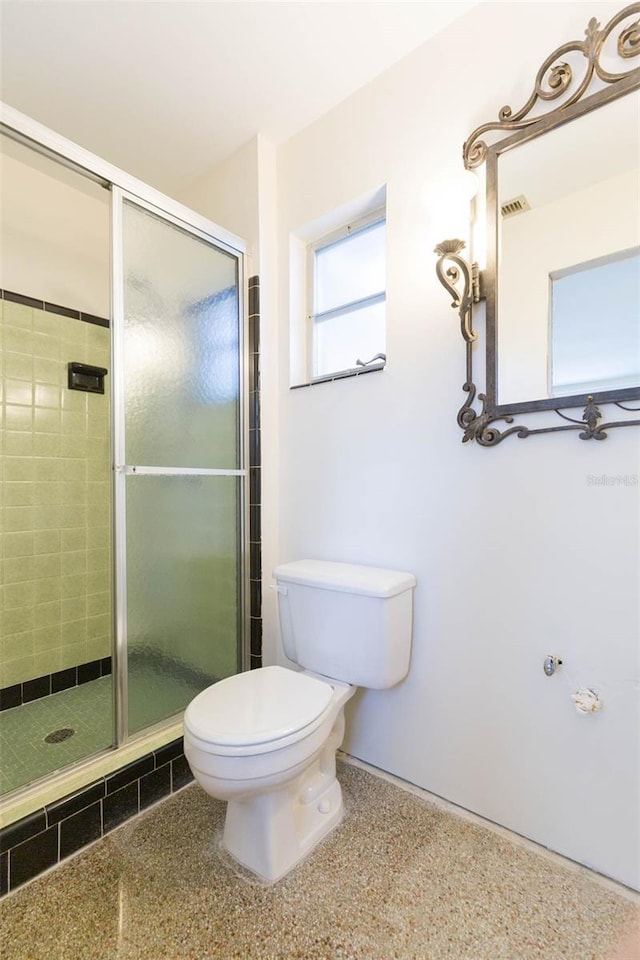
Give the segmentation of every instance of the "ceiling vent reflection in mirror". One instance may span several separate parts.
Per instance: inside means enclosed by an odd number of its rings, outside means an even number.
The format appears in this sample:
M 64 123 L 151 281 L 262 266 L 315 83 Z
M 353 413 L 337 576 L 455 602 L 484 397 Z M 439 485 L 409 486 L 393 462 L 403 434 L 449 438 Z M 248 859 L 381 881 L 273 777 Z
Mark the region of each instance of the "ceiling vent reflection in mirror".
M 520 109 L 503 106 L 496 120 L 478 126 L 463 145 L 464 166 L 469 170 L 486 165 L 486 270 L 463 258 L 464 241 L 447 239 L 437 246 L 436 273 L 459 316 L 466 353 L 465 402 L 457 414 L 464 442 L 474 440 L 482 446 L 495 446 L 512 433 L 523 439 L 535 434 L 576 431 L 582 440 L 604 440 L 613 427 L 640 425 L 640 60 L 640 2 L 625 6 L 602 26 L 595 17 L 590 20 L 583 39 L 564 43 L 550 54 L 539 68 L 530 97 Z M 586 295 L 561 297 L 553 278 L 573 275 L 575 285 L 591 274 L 591 264 L 604 265 Z M 484 345 L 485 389 L 479 393 L 474 380 L 474 361 Z M 474 329 L 474 313 L 485 300 L 486 322 Z M 528 424 L 513 421 L 529 415 Z
M 519 213 L 525 212 L 531 209 L 531 205 L 525 196 L 522 194 L 507 201 L 501 202 L 501 215 L 503 219 L 507 217 L 516 215 Z

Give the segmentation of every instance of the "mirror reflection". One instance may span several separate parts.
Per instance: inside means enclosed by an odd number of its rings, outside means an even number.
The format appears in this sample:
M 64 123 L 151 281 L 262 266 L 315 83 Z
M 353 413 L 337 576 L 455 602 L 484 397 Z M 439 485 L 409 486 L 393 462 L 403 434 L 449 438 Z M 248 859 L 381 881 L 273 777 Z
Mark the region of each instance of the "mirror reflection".
M 593 111 L 499 155 L 498 165 L 498 284 L 496 309 L 497 403 L 506 404 L 640 386 L 640 93 L 636 90 L 600 110 Z
M 553 273 L 550 277 L 549 346 L 549 395 L 561 396 L 637 386 L 640 382 L 640 330 L 638 306 L 640 291 L 640 250 L 636 248 Z

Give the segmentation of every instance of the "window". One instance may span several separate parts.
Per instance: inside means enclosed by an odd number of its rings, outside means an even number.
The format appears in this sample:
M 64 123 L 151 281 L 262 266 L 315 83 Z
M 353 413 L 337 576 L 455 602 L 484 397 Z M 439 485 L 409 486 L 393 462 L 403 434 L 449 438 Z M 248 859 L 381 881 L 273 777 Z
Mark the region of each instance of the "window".
M 640 314 L 640 248 L 635 247 L 550 273 L 550 340 L 549 363 L 550 396 L 561 396 L 637 386 L 640 378 L 640 342 L 638 318 Z
M 351 372 L 361 372 L 365 369 L 381 369 L 386 359 L 385 306 L 385 234 L 386 223 L 384 211 L 379 210 L 367 218 L 345 227 L 309 246 L 309 283 L 311 306 L 312 379 L 316 380 Z

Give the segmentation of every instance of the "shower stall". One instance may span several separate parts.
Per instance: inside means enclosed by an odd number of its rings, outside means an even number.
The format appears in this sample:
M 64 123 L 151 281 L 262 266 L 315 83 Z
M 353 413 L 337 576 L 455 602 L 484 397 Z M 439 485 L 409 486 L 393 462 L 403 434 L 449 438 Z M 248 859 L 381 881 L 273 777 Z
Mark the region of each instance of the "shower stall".
M 8 107 L 4 108 L 1 135 L 3 452 L 2 554 L 4 614 L 0 648 L 0 796 L 11 799 L 81 766 L 174 727 L 188 701 L 205 686 L 248 665 L 247 428 L 243 243 L 238 238 Z

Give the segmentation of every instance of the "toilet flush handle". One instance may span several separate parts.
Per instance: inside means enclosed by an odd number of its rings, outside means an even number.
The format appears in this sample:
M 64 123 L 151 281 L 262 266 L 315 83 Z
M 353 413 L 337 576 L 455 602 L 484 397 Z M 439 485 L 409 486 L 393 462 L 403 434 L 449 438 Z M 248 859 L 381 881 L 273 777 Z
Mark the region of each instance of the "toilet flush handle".
M 275 584 L 270 584 L 270 589 L 276 592 L 285 596 L 288 595 L 288 588 L 277 583 Z

